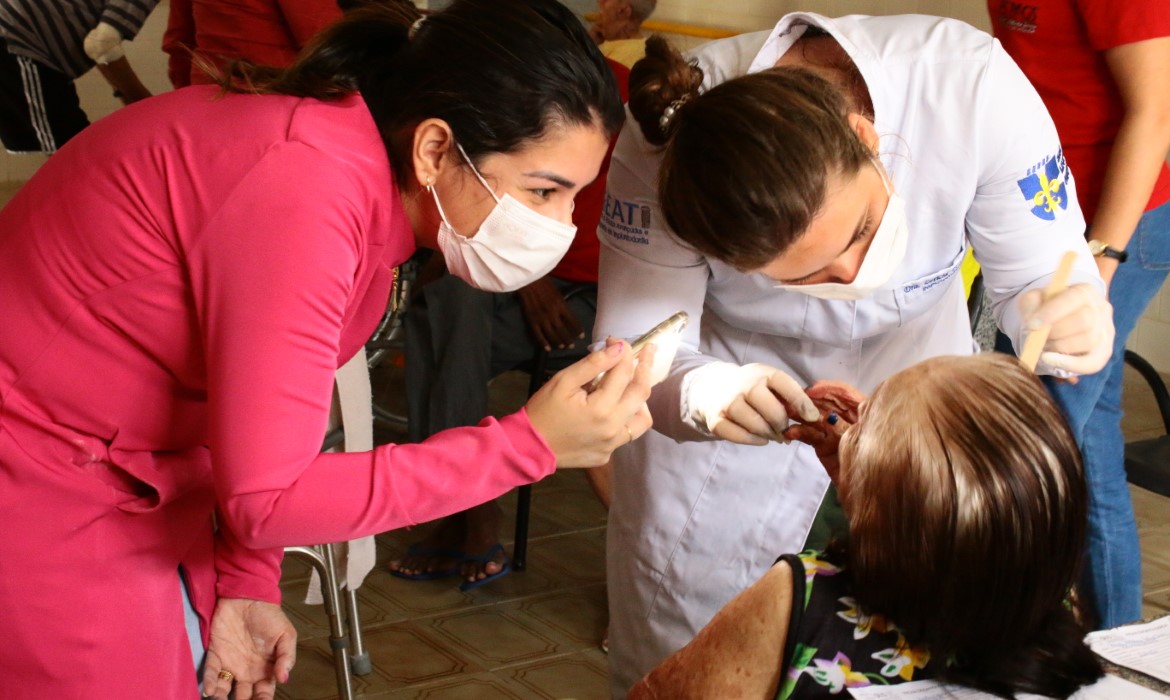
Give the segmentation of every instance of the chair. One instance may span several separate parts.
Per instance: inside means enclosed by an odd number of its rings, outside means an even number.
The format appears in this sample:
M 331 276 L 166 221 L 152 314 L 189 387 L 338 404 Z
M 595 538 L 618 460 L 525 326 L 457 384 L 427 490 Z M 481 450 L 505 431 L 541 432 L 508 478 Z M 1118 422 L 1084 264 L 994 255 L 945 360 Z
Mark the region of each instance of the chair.
M 419 260 L 412 258 L 396 270 L 395 282 L 387 312 L 366 346 L 369 368 L 373 369 L 395 350 L 402 348 L 403 318 L 420 266 Z M 531 485 L 519 486 L 512 565 L 514 570 L 525 571 L 531 497 Z M 529 365 L 530 378 L 528 396 L 532 395 L 552 376 L 548 366 L 548 354 L 541 348 L 537 348 Z M 408 418 L 375 403 L 372 408 L 374 422 L 405 431 Z M 596 287 L 592 284 L 582 283 L 568 287 L 564 293 L 566 302 Z M 325 448 L 333 447 L 341 441 L 343 434 L 340 429 L 335 429 L 326 437 Z
M 1160 375 L 1151 364 L 1134 351 L 1125 350 L 1125 362 L 1138 371 L 1149 386 L 1154 395 L 1167 434 L 1154 438 L 1127 443 L 1125 447 L 1125 464 L 1129 483 L 1170 498 L 1170 393 Z

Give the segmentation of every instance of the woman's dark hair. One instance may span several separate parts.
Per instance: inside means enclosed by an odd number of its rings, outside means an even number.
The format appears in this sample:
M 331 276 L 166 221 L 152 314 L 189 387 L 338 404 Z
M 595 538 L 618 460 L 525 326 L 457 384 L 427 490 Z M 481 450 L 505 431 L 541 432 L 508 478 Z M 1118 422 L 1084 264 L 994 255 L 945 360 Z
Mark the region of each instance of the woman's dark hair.
M 938 357 L 905 370 L 879 386 L 865 406 L 862 417 L 841 442 L 840 497 L 851 527 L 845 547 L 859 605 L 869 614 L 879 613 L 896 624 L 911 645 L 923 645 L 945 666 L 941 678 L 1010 698 L 1024 692 L 1063 699 L 1101 676 L 1101 666 L 1082 640 L 1086 631 L 1069 596 L 1081 568 L 1085 546 L 1087 495 L 1080 452 L 1061 414 L 1038 379 L 1011 356 L 988 354 L 971 357 Z
M 457 0 L 448 7 L 419 21 L 421 14 L 407 3 L 371 4 L 348 11 L 343 19 L 322 32 L 287 69 L 280 70 L 237 63 L 230 66 L 220 83 L 230 91 L 281 94 L 330 100 L 360 91 L 376 122 L 401 185 L 406 181 L 414 127 L 428 117 L 447 121 L 457 141 L 474 162 L 486 154 L 512 152 L 556 126 L 599 125 L 609 136 L 617 132 L 625 117 L 613 73 L 576 16 L 554 0 Z
M 699 95 L 703 74 L 694 62 L 689 63 L 660 36 L 648 39 L 646 57 L 635 65 L 630 76 L 630 109 L 648 143 L 665 146 L 659 177 L 659 201 L 668 225 L 681 240 L 701 253 L 743 270 L 757 270 L 772 261 L 803 235 L 823 205 L 829 176 L 852 176 L 874 157 L 849 125 L 847 99 L 832 84 L 803 68 L 778 68 L 730 80 Z

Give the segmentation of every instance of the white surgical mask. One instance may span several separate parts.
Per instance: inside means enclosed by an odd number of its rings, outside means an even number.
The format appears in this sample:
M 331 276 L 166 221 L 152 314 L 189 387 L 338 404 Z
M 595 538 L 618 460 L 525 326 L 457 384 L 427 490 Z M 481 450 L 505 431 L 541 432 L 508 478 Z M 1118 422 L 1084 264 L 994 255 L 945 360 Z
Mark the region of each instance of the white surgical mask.
M 566 224 L 532 210 L 508 194 L 498 197 L 473 165 L 460 145 L 455 144 L 475 175 L 497 204 L 472 237 L 465 237 L 455 232 L 449 223 L 433 185 L 426 187 L 434 197 L 442 222 L 438 232 L 438 243 L 449 271 L 476 288 L 493 292 L 513 291 L 529 284 L 549 273 L 568 250 L 576 231 L 575 225 Z
M 776 288 L 799 292 L 817 298 L 831 300 L 859 300 L 869 296 L 888 282 L 904 258 L 907 246 L 908 230 L 904 200 L 891 190 L 891 185 L 879 167 L 889 198 L 885 211 L 860 267 L 852 282 L 847 284 L 837 283 L 827 283 L 800 285 L 776 284 Z

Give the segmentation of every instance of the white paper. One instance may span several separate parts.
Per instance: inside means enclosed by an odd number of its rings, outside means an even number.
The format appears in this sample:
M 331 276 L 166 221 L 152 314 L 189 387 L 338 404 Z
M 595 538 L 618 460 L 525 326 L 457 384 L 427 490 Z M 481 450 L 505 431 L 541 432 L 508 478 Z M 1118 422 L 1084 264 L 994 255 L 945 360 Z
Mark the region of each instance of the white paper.
M 1117 665 L 1136 670 L 1164 681 L 1170 683 L 1170 614 L 1148 623 L 1137 625 L 1130 625 L 1113 629 L 1093 632 L 1086 637 L 1086 641 L 1095 653 Z
M 997 696 L 965 687 L 941 684 L 935 681 L 926 680 L 887 686 L 879 685 L 849 689 L 851 696 L 860 700 L 900 700 L 909 698 L 915 700 L 998 700 Z M 1083 688 L 1072 696 L 1072 700 L 1166 700 L 1166 696 L 1118 677 L 1107 675 L 1097 683 Z M 1020 694 L 1017 700 L 1047 700 L 1039 696 Z
M 344 428 L 344 441 L 340 448 L 346 452 L 362 452 L 372 450 L 373 443 L 372 390 L 365 350 L 361 348 L 354 357 L 340 368 L 336 374 L 334 404 L 330 421 L 330 429 L 339 424 Z M 335 550 L 342 550 L 339 556 L 342 564 L 338 571 L 340 582 L 347 589 L 355 591 L 361 586 L 365 578 L 375 565 L 375 541 L 372 535 L 336 545 Z M 306 604 L 317 605 L 324 603 L 321 578 L 314 566 L 305 600 Z

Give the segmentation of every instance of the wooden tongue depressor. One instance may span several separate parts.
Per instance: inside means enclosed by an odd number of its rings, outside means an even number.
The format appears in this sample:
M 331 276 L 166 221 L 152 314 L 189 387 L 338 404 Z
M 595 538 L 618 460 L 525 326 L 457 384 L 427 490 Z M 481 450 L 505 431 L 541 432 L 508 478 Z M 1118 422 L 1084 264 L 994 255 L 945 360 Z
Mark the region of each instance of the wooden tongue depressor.
M 1051 330 L 1051 325 L 1044 325 L 1029 333 L 1025 341 L 1023 349 L 1018 358 L 1029 371 L 1035 371 L 1039 358 Z M 1046 301 L 1062 291 L 1066 288 L 1069 276 L 1077 255 L 1075 251 L 1068 251 L 1063 256 L 1057 270 L 1043 293 L 1043 300 Z

